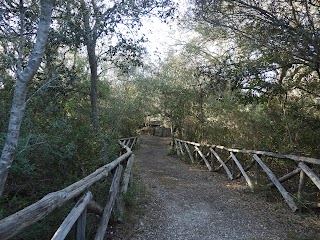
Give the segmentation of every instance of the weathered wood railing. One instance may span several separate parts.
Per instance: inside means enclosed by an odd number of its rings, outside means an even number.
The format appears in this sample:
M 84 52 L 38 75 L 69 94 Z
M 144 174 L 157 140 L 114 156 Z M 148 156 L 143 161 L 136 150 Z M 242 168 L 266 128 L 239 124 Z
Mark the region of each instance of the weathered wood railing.
M 61 240 L 65 238 L 71 230 L 74 225 L 76 226 L 75 239 L 85 239 L 85 231 L 87 210 L 95 213 L 101 216 L 100 224 L 96 233 L 95 239 L 104 239 L 105 234 L 114 204 L 117 199 L 117 207 L 121 213 L 123 205 L 122 200 L 122 195 L 126 193 L 131 176 L 131 169 L 134 159 L 134 155 L 131 149 L 138 141 L 138 137 L 119 139 L 119 143 L 125 151 L 120 157 L 109 163 L 101 167 L 91 174 L 79 181 L 61 190 L 50 193 L 37 202 L 0 221 L 0 240 L 8 239 L 16 235 L 27 227 L 49 215 L 52 211 L 60 207 L 71 199 L 78 198 L 78 201 L 55 233 L 52 239 Z M 97 202 L 93 201 L 93 194 L 87 189 L 91 186 L 108 175 L 113 170 L 115 170 L 112 183 L 110 187 L 105 207 L 101 207 Z M 123 166 L 126 161 L 126 166 L 123 176 L 122 174 Z M 120 182 L 122 185 L 120 189 Z
M 218 171 L 223 168 L 229 179 L 232 180 L 243 176 L 249 187 L 253 192 L 259 183 L 260 174 L 259 170 L 261 169 L 265 172 L 271 183 L 264 185 L 265 188 L 276 187 L 288 205 L 294 212 L 299 209 L 299 205 L 295 202 L 301 203 L 303 193 L 306 183 L 306 175 L 317 188 L 318 194 L 320 189 L 320 178 L 311 168 L 319 168 L 320 163 L 320 159 L 291 155 L 283 155 L 271 152 L 250 150 L 243 150 L 224 147 L 225 146 L 203 144 L 175 139 L 175 149 L 178 155 L 183 156 L 187 155 L 193 164 L 197 161 L 203 161 L 209 170 L 210 171 Z M 291 169 L 283 176 L 278 179 L 265 162 L 270 160 L 270 158 L 281 159 L 291 161 Z M 282 183 L 294 177 L 300 173 L 297 193 L 291 194 L 285 189 Z M 312 206 L 316 207 L 320 207 L 319 198 Z M 254 168 L 254 172 L 250 174 L 251 168 Z M 241 161 L 241 157 L 245 159 Z M 265 161 L 261 159 L 265 157 Z

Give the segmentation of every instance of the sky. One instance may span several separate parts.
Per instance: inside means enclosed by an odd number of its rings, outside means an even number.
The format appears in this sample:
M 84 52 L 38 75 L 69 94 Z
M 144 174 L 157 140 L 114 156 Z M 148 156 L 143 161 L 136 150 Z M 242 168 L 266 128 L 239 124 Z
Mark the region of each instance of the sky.
M 145 45 L 152 61 L 159 61 L 159 58 L 163 60 L 169 50 L 174 50 L 178 51 L 181 47 L 181 43 L 186 42 L 191 36 L 191 34 L 184 31 L 179 27 L 179 23 L 177 19 L 167 21 L 170 23 L 164 23 L 159 19 L 155 17 L 149 18 L 142 18 L 143 27 L 141 29 L 141 33 L 145 34 L 146 37 L 149 41 Z M 179 4 L 179 8 L 177 10 L 178 16 L 183 16 L 186 10 L 188 5 L 186 0 L 175 0 L 175 2 Z

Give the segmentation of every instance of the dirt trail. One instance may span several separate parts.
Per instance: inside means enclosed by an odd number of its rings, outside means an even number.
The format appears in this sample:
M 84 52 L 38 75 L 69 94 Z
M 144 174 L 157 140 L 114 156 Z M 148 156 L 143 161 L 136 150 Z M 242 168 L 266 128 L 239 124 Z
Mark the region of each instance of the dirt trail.
M 238 239 L 243 240 L 256 239 L 260 240 L 269 239 L 319 239 L 320 233 L 315 227 L 310 227 L 316 223 L 290 212 L 289 208 L 269 203 L 255 195 L 245 192 L 245 183 L 227 180 L 226 175 L 216 173 L 212 174 L 205 169 L 186 164 L 177 158 L 168 155 L 169 143 L 171 139 L 147 136 L 142 136 L 140 149 L 135 151 L 136 159 L 135 165 L 140 176 L 140 183 L 146 187 L 146 192 L 140 196 L 140 201 L 134 218 L 118 226 L 111 230 L 111 235 L 108 239 L 136 240 L 140 239 L 151 240 L 233 240 Z

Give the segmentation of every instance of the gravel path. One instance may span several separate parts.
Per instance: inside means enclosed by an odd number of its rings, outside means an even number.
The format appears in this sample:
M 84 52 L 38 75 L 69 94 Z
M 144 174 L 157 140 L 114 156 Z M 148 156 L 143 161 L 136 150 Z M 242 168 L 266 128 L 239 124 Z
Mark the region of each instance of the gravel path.
M 138 205 L 133 211 L 134 216 L 124 223 L 116 225 L 110 232 L 108 239 L 119 240 L 136 240 L 140 239 L 149 240 L 231 240 L 238 239 L 243 240 L 256 239 L 260 240 L 271 239 L 290 239 L 294 240 L 301 239 L 320 239 L 319 222 L 314 218 L 303 218 L 297 214 L 291 213 L 290 209 L 284 205 L 267 203 L 265 199 L 246 192 L 246 187 L 243 181 L 231 181 L 227 179 L 226 175 L 217 173 L 212 174 L 204 168 L 187 164 L 175 157 L 168 155 L 169 143 L 171 139 L 147 136 L 142 136 L 140 149 L 135 151 L 136 159 L 136 171 L 140 177 L 140 183 L 147 189 L 139 194 Z

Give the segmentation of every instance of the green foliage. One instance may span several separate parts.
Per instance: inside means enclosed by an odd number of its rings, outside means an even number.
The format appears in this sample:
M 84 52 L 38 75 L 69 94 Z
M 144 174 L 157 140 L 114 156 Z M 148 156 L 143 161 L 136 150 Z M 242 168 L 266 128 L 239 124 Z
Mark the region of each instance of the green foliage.
M 118 156 L 117 138 L 137 135 L 147 116 L 160 116 L 169 122 L 177 137 L 184 139 L 247 149 L 257 149 L 315 157 L 320 157 L 318 138 L 320 134 L 319 69 L 319 54 L 314 54 L 319 48 L 319 19 L 313 17 L 313 11 L 307 13 L 304 5 L 299 16 L 312 17 L 314 26 L 301 18 L 293 19 L 292 6 L 279 11 L 279 7 L 288 6 L 289 1 L 273 1 L 270 5 L 262 4 L 256 8 L 249 6 L 250 12 L 242 4 L 250 1 L 218 1 L 210 5 L 208 1 L 196 1 L 193 23 L 187 22 L 200 34 L 183 48 L 181 54 L 169 53 L 165 61 L 156 66 L 141 66 L 143 50 L 139 45 L 144 39 L 134 40 L 117 25 L 123 22 L 135 29 L 140 27 L 140 16 L 145 15 L 155 7 L 163 9 L 156 15 L 171 16 L 173 8 L 170 1 L 139 1 L 136 6 L 132 1 L 120 1 L 112 7 L 98 2 L 97 10 L 89 4 L 90 16 L 94 17 L 106 14 L 106 22 L 97 23 L 99 36 L 113 36 L 118 40 L 107 47 L 103 41 L 96 42 L 100 53 L 98 60 L 104 62 L 99 66 L 100 76 L 98 97 L 99 113 L 102 134 L 95 134 L 91 126 L 89 69 L 87 61 L 79 49 L 84 43 L 84 29 L 82 15 L 77 12 L 81 7 L 79 1 L 57 1 L 57 6 L 64 7 L 66 11 L 57 12 L 54 21 L 58 27 L 51 30 L 42 68 L 30 85 L 24 121 L 21 128 L 19 145 L 9 176 L 5 192 L 0 202 L 0 219 L 32 203 L 48 193 L 60 189 L 89 174 L 97 168 Z M 20 40 L 17 35 L 19 27 L 16 23 L 6 32 L 0 30 L 0 149 L 3 147 L 15 82 L 14 77 Z M 33 32 L 38 15 L 37 4 L 28 4 L 26 19 L 24 54 L 32 50 Z M 37 225 L 22 237 L 31 240 L 53 230 Z M 13 1 L 15 10 L 2 15 L 19 21 L 18 1 Z M 134 205 L 136 186 L 124 197 L 129 206 Z M 48 223 L 55 227 L 66 209 L 49 219 Z M 259 10 L 264 9 L 275 17 L 266 25 L 266 20 Z M 99 192 L 109 183 L 101 182 L 93 189 Z M 298 24 L 292 26 L 286 21 L 287 15 Z M 99 157 L 102 146 L 107 147 L 104 157 Z M 313 5 L 312 9 L 318 10 L 319 6 Z M 1 12 L 9 10 L 0 6 Z
M 208 1 L 195 1 L 195 6 L 193 10 L 193 25 L 203 38 L 202 42 L 208 43 L 215 47 L 220 44 L 224 50 L 220 57 L 224 58 L 224 64 L 213 72 L 220 73 L 218 78 L 226 78 L 240 87 L 262 94 L 279 94 L 276 90 L 290 91 L 294 89 L 298 89 L 315 97 L 319 97 L 319 57 L 317 53 L 319 48 L 319 19 L 317 15 L 320 6 L 307 1 L 274 1 L 267 4 L 263 1 L 231 1 L 219 0 L 212 4 Z M 216 62 L 207 63 L 210 67 L 216 66 Z
M 319 105 L 317 98 L 311 95 L 293 89 L 287 84 L 282 85 L 270 82 L 263 83 L 264 79 L 259 78 L 250 81 L 251 86 L 237 85 L 236 81 L 226 81 L 227 77 L 235 78 L 237 74 L 242 74 L 246 71 L 253 72 L 256 66 L 237 64 L 231 69 L 222 69 L 229 67 L 221 65 L 225 59 L 225 56 L 213 56 L 207 53 L 206 54 L 192 47 L 192 43 L 184 50 L 183 54 L 169 55 L 167 60 L 161 66 L 157 73 L 145 79 L 146 83 L 138 87 L 147 89 L 153 97 L 151 102 L 156 113 L 161 113 L 163 117 L 169 117 L 175 129 L 176 136 L 184 139 L 247 149 L 256 149 L 316 157 L 319 157 L 319 147 L 317 143 L 317 138 L 320 132 L 319 124 L 320 120 Z M 190 59 L 195 59 L 191 64 Z M 215 74 L 220 71 L 220 75 Z
M 152 13 L 164 18 L 170 17 L 174 9 L 172 1 L 116 1 L 112 3 L 104 3 L 100 1 L 61 1 L 57 0 L 53 16 L 53 26 L 50 30 L 48 42 L 41 68 L 28 87 L 26 104 L 27 106 L 19 135 L 19 142 L 15 157 L 7 180 L 4 194 L 0 200 L 1 210 L 0 215 L 1 219 L 34 202 L 50 192 L 58 190 L 86 176 L 102 165 L 118 157 L 119 147 L 116 140 L 121 136 L 131 136 L 136 134 L 143 121 L 148 104 L 133 84 L 123 82 L 120 86 L 112 85 L 104 74 L 111 68 L 114 76 L 123 74 L 129 80 L 129 76 L 136 66 L 141 66 L 143 50 L 140 43 L 145 41 L 144 37 L 131 37 L 133 32 L 141 26 L 140 17 Z M 6 1 L 0 7 L 0 48 L 0 146 L 3 150 L 7 128 L 17 68 L 24 68 L 34 44 L 35 32 L 39 19 L 39 4 L 28 1 L 15 1 Z M 90 97 L 92 86 L 88 80 L 89 72 L 88 63 L 81 48 L 89 43 L 100 49 L 96 60 L 105 63 L 97 68 L 100 76 L 98 96 L 99 114 L 102 132 L 94 133 L 90 117 Z M 38 239 L 42 236 L 50 234 L 67 210 L 62 208 L 62 213 L 49 217 L 44 224 L 37 224 L 17 238 Z M 82 4 L 87 4 L 89 26 L 94 26 L 92 30 L 86 29 Z M 93 41 L 88 43 L 88 34 Z M 98 190 L 97 197 L 101 197 Z

